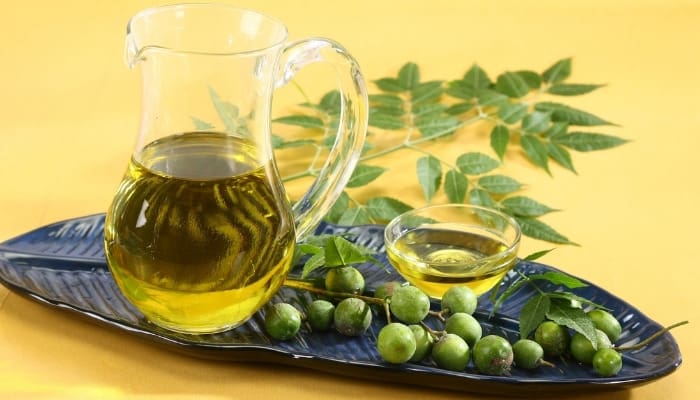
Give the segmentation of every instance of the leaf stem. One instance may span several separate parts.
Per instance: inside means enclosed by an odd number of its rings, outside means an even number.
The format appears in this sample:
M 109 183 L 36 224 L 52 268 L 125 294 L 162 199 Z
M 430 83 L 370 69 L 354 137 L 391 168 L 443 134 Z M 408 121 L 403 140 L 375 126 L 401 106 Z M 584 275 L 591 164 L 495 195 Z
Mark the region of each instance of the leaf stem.
M 677 327 L 688 324 L 690 321 L 685 320 L 673 324 L 662 329 L 656 332 L 644 340 L 634 345 L 624 346 L 614 348 L 616 351 L 621 352 L 637 350 L 641 349 L 648 345 L 653 341 L 665 333 Z

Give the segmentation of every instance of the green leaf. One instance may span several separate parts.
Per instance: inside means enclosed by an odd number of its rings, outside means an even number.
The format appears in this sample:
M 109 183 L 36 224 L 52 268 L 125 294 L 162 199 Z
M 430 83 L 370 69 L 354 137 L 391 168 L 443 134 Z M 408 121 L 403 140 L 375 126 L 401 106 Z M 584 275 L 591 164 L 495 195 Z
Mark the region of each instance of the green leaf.
M 416 127 L 424 137 L 429 137 L 453 132 L 460 126 L 460 122 L 457 118 L 450 116 L 441 117 L 430 116 L 422 118 L 418 118 L 415 122 Z
M 330 240 L 328 240 L 324 249 L 325 255 L 325 262 L 327 267 L 334 267 L 351 265 L 368 261 L 370 260 L 365 251 L 347 240 L 340 236 L 335 236 Z
M 430 81 L 421 83 L 414 87 L 411 92 L 411 99 L 412 103 L 417 104 L 437 101 L 443 93 L 443 87 L 442 89 L 443 81 Z
M 614 136 L 596 133 L 580 132 L 572 132 L 568 134 L 557 136 L 552 138 L 552 142 L 565 146 L 577 151 L 584 152 L 594 151 L 607 149 L 619 146 L 628 142 L 627 140 Z
M 490 144 L 492 148 L 498 156 L 501 161 L 503 161 L 506 149 L 510 139 L 510 134 L 508 128 L 504 126 L 499 124 L 494 127 L 491 132 L 490 137 Z
M 366 206 L 369 213 L 373 219 L 381 221 L 389 221 L 401 214 L 402 214 L 414 208 L 413 207 L 397 199 L 389 197 L 374 197 L 367 200 Z
M 514 104 L 508 103 L 500 106 L 497 114 L 500 119 L 504 122 L 510 124 L 516 123 L 522 119 L 527 115 L 527 106 L 523 104 Z
M 227 133 L 236 133 L 239 126 L 238 120 L 239 112 L 238 107 L 227 101 L 222 100 L 213 88 L 209 87 L 209 92 L 211 100 L 221 121 L 224 125 Z
M 516 180 L 510 177 L 503 175 L 497 174 L 495 175 L 490 175 L 479 178 L 478 185 L 485 190 L 491 193 L 498 194 L 507 194 L 521 189 L 522 185 Z
M 445 174 L 444 190 L 448 198 L 451 203 L 463 203 L 465 199 L 468 185 L 468 180 L 462 173 L 455 169 L 451 169 Z
M 317 253 L 308 258 L 303 267 L 301 277 L 303 279 L 307 277 L 310 273 L 319 268 L 325 266 L 325 257 L 323 253 Z
M 443 104 L 439 103 L 429 103 L 417 105 L 412 108 L 412 113 L 415 117 L 420 118 L 436 118 L 446 110 L 447 106 Z
M 391 115 L 375 108 L 369 114 L 369 119 L 368 124 L 374 127 L 387 130 L 397 130 L 405 128 L 405 123 L 403 119 L 399 116 Z
M 530 88 L 527 82 L 518 74 L 514 72 L 506 72 L 498 76 L 495 88 L 499 92 L 505 94 L 509 97 L 514 98 L 519 98 L 524 96 L 530 92 Z
M 529 261 L 533 261 L 538 259 L 549 253 L 554 250 L 554 248 L 552 249 L 543 250 L 532 253 L 527 256 L 523 257 L 523 260 Z
M 338 225 L 344 225 L 349 226 L 370 224 L 370 216 L 364 207 L 353 207 L 346 210 L 341 216 L 338 220 Z
M 478 152 L 468 152 L 470 153 L 465 153 L 459 156 L 456 163 L 461 172 L 470 175 L 478 175 L 486 173 L 496 168 L 500 165 L 499 161 L 492 158 L 485 154 Z
M 524 131 L 530 133 L 537 133 L 545 131 L 549 127 L 550 119 L 550 115 L 546 112 L 534 111 L 523 118 L 521 126 Z
M 539 325 L 543 321 L 550 308 L 551 303 L 550 298 L 546 295 L 541 294 L 532 297 L 524 304 L 520 312 L 519 320 L 520 334 L 521 339 L 526 339 Z
M 378 106 L 383 108 L 401 110 L 403 113 L 403 108 L 404 102 L 402 98 L 394 94 L 372 94 L 368 96 L 370 104 L 374 107 Z
M 373 181 L 386 171 L 386 168 L 364 164 L 358 164 L 354 170 L 346 186 L 349 188 L 353 188 L 363 186 Z
M 536 72 L 527 70 L 522 70 L 514 72 L 517 74 L 525 81 L 530 89 L 539 89 L 541 85 L 542 81 L 541 75 Z
M 476 64 L 473 64 L 470 69 L 466 72 L 464 76 L 463 81 L 472 87 L 476 89 L 482 89 L 490 87 L 492 83 L 486 72 L 482 68 Z
M 569 84 L 559 83 L 551 86 L 547 89 L 547 92 L 554 95 L 567 96 L 573 96 L 585 94 L 593 91 L 604 86 L 599 84 Z
M 571 58 L 566 58 L 558 61 L 543 72 L 542 76 L 545 82 L 552 83 L 558 83 L 566 79 L 570 76 L 571 72 L 571 68 L 572 62 Z
M 579 296 L 570 292 L 558 291 L 548 293 L 550 299 L 563 299 L 564 301 L 568 301 L 573 308 L 575 304 L 585 305 L 589 305 L 601 309 L 608 310 L 610 309 L 601 304 L 581 296 Z
M 480 105 L 485 106 L 493 106 L 500 105 L 508 101 L 508 96 L 493 90 L 487 89 L 480 89 L 477 94 L 477 99 Z
M 614 124 L 590 113 L 567 106 L 563 104 L 552 102 L 540 102 L 535 105 L 535 110 L 545 112 L 551 112 L 551 120 L 557 122 L 567 122 L 571 125 L 585 126 L 614 125 Z
M 297 126 L 305 128 L 323 129 L 325 125 L 321 119 L 313 116 L 300 114 L 296 115 L 293 115 L 277 118 L 272 121 L 274 122 L 289 125 Z
M 398 79 L 392 78 L 382 78 L 374 81 L 375 85 L 381 90 L 385 92 L 395 93 L 399 93 L 405 91 L 405 88 L 399 83 Z
M 597 339 L 594 325 L 591 320 L 583 310 L 579 308 L 574 308 L 570 306 L 570 302 L 564 301 L 560 299 L 551 299 L 551 303 L 549 310 L 546 314 L 546 317 L 558 324 L 565 326 L 583 335 L 596 347 Z
M 332 90 L 324 95 L 321 100 L 319 104 L 320 108 L 324 111 L 330 115 L 337 115 L 340 113 L 341 103 L 341 96 L 339 90 Z
M 195 126 L 196 130 L 210 130 L 214 128 L 214 125 L 208 122 L 202 120 L 195 117 L 190 117 L 192 120 Z
M 520 139 L 521 146 L 528 157 L 534 164 L 542 168 L 549 173 L 548 158 L 548 154 L 546 146 L 535 136 L 531 135 L 522 135 Z
M 441 165 L 439 160 L 433 156 L 426 156 L 417 160 L 417 170 L 418 180 L 423 190 L 423 193 L 428 203 L 430 202 L 433 196 L 439 188 L 441 183 L 442 175 Z
M 344 190 L 340 195 L 327 214 L 326 213 L 325 219 L 329 221 L 334 223 L 338 223 L 342 215 L 349 209 L 350 197 Z
M 474 108 L 474 104 L 467 102 L 463 102 L 459 103 L 456 103 L 452 105 L 445 110 L 446 113 L 450 115 L 457 115 L 465 113 L 469 111 Z
M 543 133 L 547 137 L 552 137 L 559 136 L 565 134 L 566 134 L 568 127 L 568 123 L 566 122 L 555 122 Z
M 534 280 L 545 280 L 555 285 L 564 286 L 570 289 L 574 289 L 579 288 L 586 287 L 589 285 L 570 275 L 561 272 L 553 271 L 549 271 L 544 273 L 538 274 L 529 275 L 529 279 Z
M 523 196 L 513 196 L 502 200 L 501 203 L 509 212 L 517 216 L 526 217 L 538 217 L 557 210 L 536 201 L 536 200 Z
M 546 224 L 536 219 L 525 217 L 514 216 L 520 227 L 523 234 L 536 239 L 559 244 L 565 244 L 576 245 L 576 243 L 572 242 L 566 237 L 555 230 Z
M 576 174 L 577 172 L 573 166 L 573 162 L 570 153 L 564 147 L 550 141 L 547 144 L 547 149 L 549 156 L 562 166 Z
M 465 100 L 471 100 L 477 97 L 477 94 L 480 89 L 475 88 L 461 80 L 456 81 L 452 81 L 448 83 L 448 88 L 444 91 L 450 96 Z
M 271 134 L 271 142 L 273 149 L 277 149 L 283 146 L 285 141 L 283 137 L 279 135 L 273 134 Z
M 418 65 L 414 63 L 410 62 L 404 65 L 399 71 L 398 76 L 398 82 L 401 87 L 407 90 L 411 90 L 417 86 L 420 81 L 420 74 Z
M 299 147 L 309 145 L 315 145 L 316 143 L 314 140 L 310 139 L 297 139 L 299 140 L 284 141 L 280 143 L 279 143 L 274 147 L 277 149 L 281 149 Z
M 477 205 L 489 208 L 496 208 L 496 203 L 491 197 L 488 192 L 480 189 L 473 189 L 469 192 L 470 204 Z

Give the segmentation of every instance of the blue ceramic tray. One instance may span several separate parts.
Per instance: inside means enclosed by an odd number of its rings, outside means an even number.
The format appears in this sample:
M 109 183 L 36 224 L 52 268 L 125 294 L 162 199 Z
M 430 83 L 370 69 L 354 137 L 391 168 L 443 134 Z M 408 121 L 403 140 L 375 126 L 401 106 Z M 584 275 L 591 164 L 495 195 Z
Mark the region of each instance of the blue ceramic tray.
M 209 335 L 187 335 L 170 332 L 152 325 L 121 296 L 108 270 L 103 251 L 104 215 L 94 215 L 65 221 L 40 228 L 0 244 L 0 281 L 11 290 L 52 307 L 73 312 L 123 332 L 189 355 L 219 360 L 281 363 L 349 376 L 473 392 L 519 396 L 550 393 L 619 389 L 642 385 L 670 374 L 681 365 L 681 357 L 678 346 L 671 334 L 667 333 L 642 350 L 625 353 L 623 369 L 616 377 L 600 378 L 594 375 L 592 369 L 572 361 L 557 361 L 558 368 L 540 368 L 534 371 L 514 370 L 510 377 L 480 375 L 470 365 L 465 372 L 451 372 L 437 368 L 430 362 L 397 366 L 383 363 L 375 349 L 376 335 L 386 320 L 378 309 L 372 326 L 363 337 L 349 338 L 334 332 L 312 333 L 304 326 L 295 339 L 283 342 L 272 340 L 264 334 L 262 310 L 243 325 L 227 332 Z M 636 309 L 598 286 L 591 285 L 576 292 L 612 310 L 622 324 L 623 332 L 618 344 L 638 343 L 662 327 Z M 356 242 L 379 251 L 381 261 L 387 264 L 386 270 L 370 265 L 361 266 L 370 292 L 382 281 L 401 278 L 386 261 L 383 244 L 383 226 L 344 227 L 322 224 L 317 233 L 352 233 Z M 476 315 L 482 322 L 485 334 L 494 333 L 507 336 L 513 343 L 518 337 L 517 317 L 522 306 L 533 291 L 526 285 L 505 303 L 495 317 L 487 319 L 491 305 L 486 296 L 482 296 Z M 300 308 L 312 299 L 308 293 L 283 287 L 273 300 L 290 302 Z M 515 268 L 526 275 L 555 269 L 542 264 L 521 261 Z M 516 276 L 512 272 L 503 283 L 507 285 Z

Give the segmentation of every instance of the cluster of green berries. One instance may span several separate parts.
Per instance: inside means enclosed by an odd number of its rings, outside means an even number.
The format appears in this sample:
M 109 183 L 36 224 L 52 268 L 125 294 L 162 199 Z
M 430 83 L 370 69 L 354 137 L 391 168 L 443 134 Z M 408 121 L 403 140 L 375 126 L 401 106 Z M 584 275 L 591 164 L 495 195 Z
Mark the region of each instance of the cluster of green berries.
M 541 345 L 544 355 L 552 357 L 558 357 L 570 355 L 577 361 L 585 365 L 592 365 L 596 374 L 603 377 L 615 376 L 622 369 L 622 358 L 620 352 L 614 348 L 614 344 L 621 335 L 621 326 L 618 320 L 609 312 L 599 309 L 595 309 L 588 312 L 589 317 L 595 328 L 596 338 L 595 345 L 585 336 L 578 332 L 571 335 L 568 329 L 552 321 L 544 321 L 537 328 L 534 335 L 535 341 Z
M 478 301 L 475 293 L 468 286 L 453 286 L 442 296 L 440 312 L 433 312 L 444 324 L 444 330 L 431 329 L 424 321 L 430 313 L 430 298 L 417 287 L 393 282 L 386 282 L 377 287 L 373 298 L 363 297 L 364 281 L 362 274 L 352 266 L 328 269 L 325 279 L 326 290 L 330 293 L 343 293 L 345 298 L 336 303 L 322 299 L 315 300 L 306 307 L 305 318 L 312 331 L 324 331 L 334 327 L 339 333 L 349 336 L 359 336 L 365 333 L 372 321 L 371 303 L 384 306 L 388 320 L 378 333 L 376 345 L 378 353 L 384 361 L 394 364 L 432 360 L 438 367 L 453 371 L 464 371 L 472 362 L 475 369 L 481 373 L 491 375 L 509 375 L 512 366 L 522 369 L 533 369 L 543 365 L 553 366 L 544 357 L 557 357 L 570 354 L 576 361 L 593 366 L 595 373 L 604 377 L 616 375 L 621 370 L 622 358 L 612 344 L 620 337 L 621 325 L 609 312 L 595 309 L 588 314 L 596 329 L 597 342 L 594 346 L 586 337 L 578 333 L 571 335 L 568 329 L 551 321 L 544 321 L 535 331 L 534 340 L 523 338 L 512 344 L 506 338 L 493 334 L 484 336 L 482 326 L 474 316 Z M 271 337 L 281 340 L 292 339 L 301 328 L 303 314 L 291 304 L 277 303 L 268 308 L 265 318 L 265 329 Z

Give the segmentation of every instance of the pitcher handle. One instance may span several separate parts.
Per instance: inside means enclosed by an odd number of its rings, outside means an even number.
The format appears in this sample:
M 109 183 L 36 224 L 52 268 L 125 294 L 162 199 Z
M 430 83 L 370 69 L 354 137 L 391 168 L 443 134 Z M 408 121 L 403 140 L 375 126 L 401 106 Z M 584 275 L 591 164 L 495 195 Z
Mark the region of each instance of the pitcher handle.
M 288 44 L 283 50 L 279 64 L 279 73 L 276 83 L 278 87 L 288 83 L 302 67 L 315 62 L 326 62 L 333 66 L 337 75 L 340 92 L 341 105 L 338 128 L 335 140 L 326 161 L 312 185 L 296 204 L 292 208 L 295 222 L 297 241 L 301 241 L 307 234 L 312 233 L 343 191 L 359 159 L 366 134 L 368 119 L 368 106 L 367 91 L 363 76 L 356 61 L 342 46 L 331 40 L 323 38 L 311 38 Z

